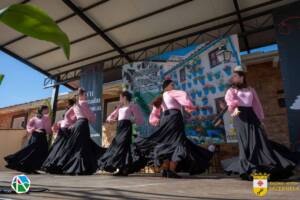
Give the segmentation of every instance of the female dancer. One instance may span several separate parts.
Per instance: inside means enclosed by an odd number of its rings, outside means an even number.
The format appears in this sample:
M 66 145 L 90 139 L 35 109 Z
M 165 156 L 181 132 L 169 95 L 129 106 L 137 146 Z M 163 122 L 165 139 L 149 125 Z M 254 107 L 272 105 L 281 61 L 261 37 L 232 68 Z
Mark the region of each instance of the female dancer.
M 74 125 L 76 121 L 76 117 L 74 112 L 73 107 L 75 103 L 75 100 L 69 98 L 67 107 L 66 112 L 64 115 L 64 119 L 54 124 L 52 128 L 53 131 L 57 132 L 57 137 L 55 141 L 51 147 L 50 152 L 47 158 L 43 164 L 42 169 L 46 172 L 56 174 L 62 174 L 61 165 L 62 165 L 61 160 L 64 154 L 66 145 L 68 141 L 70 134 L 70 127 Z
M 62 153 L 64 154 L 61 159 L 61 169 L 62 173 L 66 174 L 75 175 L 89 175 L 95 173 L 97 169 L 97 161 L 99 157 L 103 154 L 104 150 L 94 143 L 90 137 L 89 122 L 95 123 L 96 118 L 95 114 L 90 110 L 88 104 L 86 94 L 84 90 L 80 88 L 78 91 L 78 97 L 77 102 L 72 108 L 75 114 L 77 120 L 75 123 L 73 128 L 70 129 L 71 133 L 65 148 L 66 150 Z
M 271 175 L 271 179 L 287 178 L 292 174 L 292 170 L 296 164 L 297 158 L 284 146 L 268 140 L 262 123 L 264 116 L 263 109 L 255 90 L 247 85 L 245 72 L 243 71 L 241 67 L 237 67 L 234 71 L 231 88 L 226 92 L 225 99 L 228 105 L 228 109 L 233 117 L 233 124 L 237 131 L 237 135 L 239 147 L 239 157 L 234 158 L 222 161 L 223 168 L 228 174 L 235 173 L 240 174 L 241 178 L 247 180 L 251 180 L 251 173 L 256 171 L 270 173 Z
M 48 146 L 46 134 L 51 134 L 51 122 L 48 116 L 49 111 L 48 106 L 44 105 L 38 108 L 37 115 L 30 119 L 27 125 L 27 132 L 31 134 L 31 136 L 27 144 L 19 151 L 14 154 L 4 157 L 7 163 L 6 167 L 12 169 L 20 171 L 27 173 L 36 173 L 41 168 L 42 164 L 48 155 Z
M 193 112 L 196 108 L 192 103 L 186 92 L 177 90 L 174 90 L 174 84 L 172 80 L 165 80 L 163 83 L 163 94 L 155 99 L 153 103 L 153 107 L 149 121 L 153 126 L 158 126 L 154 133 L 147 138 L 137 137 L 135 144 L 137 149 L 143 157 L 154 161 L 154 165 L 162 167 L 162 176 L 172 178 L 181 178 L 175 171 L 186 171 L 192 174 L 203 173 L 209 166 L 209 161 L 213 154 L 207 150 L 200 147 L 190 141 L 185 134 L 183 117 L 181 112 L 181 108 L 184 107 L 187 112 Z M 160 118 L 161 111 L 163 111 L 161 120 Z
M 113 175 L 117 176 L 127 176 L 131 167 L 133 161 L 132 156 L 131 146 L 132 134 L 132 125 L 131 118 L 134 117 L 136 125 L 140 125 L 143 124 L 143 116 L 139 108 L 136 104 L 131 103 L 132 95 L 127 91 L 120 93 L 120 103 L 118 107 L 109 115 L 106 121 L 109 123 L 113 122 L 118 121 L 117 130 L 116 135 L 111 144 L 99 161 L 99 168 L 106 171 L 111 172 L 115 172 L 118 168 L 118 172 Z

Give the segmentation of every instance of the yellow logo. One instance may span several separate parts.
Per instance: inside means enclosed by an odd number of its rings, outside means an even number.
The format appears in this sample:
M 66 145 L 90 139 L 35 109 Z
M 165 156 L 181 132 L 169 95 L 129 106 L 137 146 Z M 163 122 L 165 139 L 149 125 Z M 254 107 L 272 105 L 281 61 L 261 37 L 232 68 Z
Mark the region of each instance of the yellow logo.
M 261 197 L 266 195 L 268 191 L 268 180 L 269 174 L 255 173 L 250 175 L 253 177 L 253 191 L 257 196 L 261 196 Z

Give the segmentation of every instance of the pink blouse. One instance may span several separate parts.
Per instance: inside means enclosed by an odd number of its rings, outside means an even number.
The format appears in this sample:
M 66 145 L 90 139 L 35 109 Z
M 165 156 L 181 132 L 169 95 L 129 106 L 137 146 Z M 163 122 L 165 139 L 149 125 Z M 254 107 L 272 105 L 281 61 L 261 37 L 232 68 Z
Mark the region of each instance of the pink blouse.
M 164 111 L 172 109 L 176 109 L 181 110 L 181 107 L 184 107 L 185 109 L 196 110 L 196 108 L 193 104 L 191 100 L 185 91 L 175 90 L 170 90 L 172 91 L 167 91 L 163 93 L 163 102 L 161 106 L 161 108 L 156 108 L 154 105 L 150 116 L 149 121 L 151 125 L 156 126 L 158 125 L 160 117 L 161 111 L 161 110 Z
M 118 120 L 118 121 L 123 120 L 130 120 L 132 116 L 133 118 L 134 116 L 135 123 L 138 125 L 142 125 L 144 122 L 143 115 L 138 106 L 139 105 L 133 104 L 129 104 L 129 106 L 125 107 L 118 107 L 107 117 L 107 121 L 110 122 L 112 122 Z
M 49 117 L 47 116 L 43 116 L 42 118 L 34 117 L 30 119 L 28 123 L 26 128 L 28 133 L 32 133 L 37 130 L 42 129 L 43 129 L 47 132 L 45 133 L 51 133 L 51 121 Z
M 260 120 L 264 119 L 264 114 L 262 106 L 260 101 L 255 90 L 253 88 L 247 89 L 238 90 L 238 89 L 231 88 L 229 89 L 228 89 L 225 96 L 225 100 L 228 106 L 228 110 L 231 112 L 233 112 L 235 108 L 239 106 L 246 107 L 252 107 L 255 113 Z
M 74 106 L 73 108 L 75 115 L 77 119 L 84 118 L 89 119 L 87 120 L 93 123 L 96 121 L 96 116 L 94 112 L 90 110 L 88 103 L 86 100 L 79 100 L 79 103 Z
M 74 111 L 74 107 L 71 107 L 71 108 L 67 110 L 64 116 L 64 119 L 60 121 L 59 125 L 60 125 L 61 128 L 68 128 L 75 123 L 77 119 Z

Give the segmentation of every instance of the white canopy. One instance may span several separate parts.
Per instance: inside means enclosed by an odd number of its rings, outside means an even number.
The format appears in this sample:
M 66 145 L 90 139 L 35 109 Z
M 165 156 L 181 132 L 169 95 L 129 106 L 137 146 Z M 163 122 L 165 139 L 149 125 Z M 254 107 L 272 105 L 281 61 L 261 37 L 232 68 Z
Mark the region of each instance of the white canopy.
M 71 70 L 77 70 L 89 64 L 105 60 L 105 68 L 110 68 L 134 61 L 143 60 L 170 50 L 181 48 L 194 43 L 199 43 L 216 38 L 224 34 L 239 34 L 241 50 L 245 50 L 270 44 L 275 43 L 275 38 L 273 20 L 271 15 L 272 9 L 297 1 L 295 0 L 32 0 L 28 1 L 10 0 L 0 0 L 0 9 L 12 3 L 30 3 L 43 9 L 51 16 L 68 35 L 72 43 L 70 60 L 66 59 L 61 49 L 50 43 L 37 40 L 23 35 L 1 24 L 0 42 L 1 50 L 18 59 L 48 76 L 54 75 Z

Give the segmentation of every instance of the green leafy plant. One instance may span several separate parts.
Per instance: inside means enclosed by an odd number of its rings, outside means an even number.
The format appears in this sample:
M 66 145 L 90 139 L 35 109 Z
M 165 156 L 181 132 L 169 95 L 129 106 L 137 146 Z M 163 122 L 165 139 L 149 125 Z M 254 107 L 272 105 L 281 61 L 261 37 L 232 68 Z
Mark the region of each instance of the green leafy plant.
M 0 10 L 0 21 L 10 27 L 17 31 L 22 33 L 28 36 L 38 39 L 51 42 L 57 45 L 63 49 L 65 55 L 69 60 L 70 54 L 70 42 L 68 37 L 60 28 L 51 17 L 48 16 L 46 12 L 35 6 L 28 4 L 15 4 Z
M 4 75 L 2 74 L 0 74 L 0 86 L 4 78 Z

